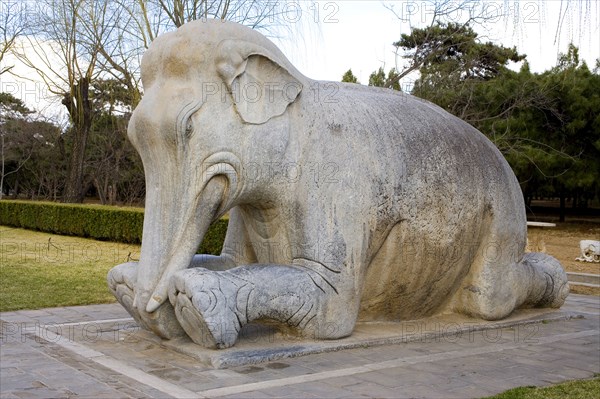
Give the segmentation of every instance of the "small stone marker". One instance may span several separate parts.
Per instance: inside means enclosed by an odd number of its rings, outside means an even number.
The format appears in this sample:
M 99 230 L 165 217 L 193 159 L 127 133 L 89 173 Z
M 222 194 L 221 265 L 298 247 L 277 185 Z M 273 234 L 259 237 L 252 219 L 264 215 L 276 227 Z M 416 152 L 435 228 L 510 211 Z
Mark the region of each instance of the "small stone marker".
M 581 256 L 575 259 L 578 261 L 585 262 L 589 262 L 600 263 L 600 241 L 590 240 L 580 240 L 580 246 Z

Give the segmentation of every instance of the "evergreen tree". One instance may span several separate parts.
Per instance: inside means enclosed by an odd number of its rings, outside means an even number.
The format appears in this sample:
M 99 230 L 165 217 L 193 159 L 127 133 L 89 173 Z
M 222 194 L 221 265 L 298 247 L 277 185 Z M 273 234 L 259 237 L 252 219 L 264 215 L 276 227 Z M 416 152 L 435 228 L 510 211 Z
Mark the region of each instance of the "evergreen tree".
M 381 67 L 376 71 L 370 74 L 369 81 L 369 86 L 382 87 L 400 91 L 401 90 L 397 72 L 395 68 L 391 68 L 386 76 L 384 69 Z
M 354 83 L 360 84 L 359 83 L 357 77 L 355 76 L 354 75 L 351 69 L 349 69 L 349 70 L 345 72 L 342 78 L 341 82 Z
M 527 62 L 516 72 L 507 67 L 510 62 L 525 61 L 525 56 L 518 53 L 516 49 L 480 42 L 477 35 L 471 28 L 450 23 L 414 30 L 395 44 L 417 65 L 420 76 L 415 83 L 412 93 L 435 103 L 479 129 L 495 143 L 508 160 L 520 182 L 526 199 L 536 196 L 559 197 L 561 206 L 560 219 L 564 221 L 566 198 L 574 198 L 574 206 L 584 206 L 600 194 L 600 59 L 592 71 L 579 58 L 578 49 L 570 44 L 567 53 L 560 56 L 556 67 L 541 74 L 532 73 Z M 380 83 L 384 77 L 382 68 L 373 76 L 373 83 Z

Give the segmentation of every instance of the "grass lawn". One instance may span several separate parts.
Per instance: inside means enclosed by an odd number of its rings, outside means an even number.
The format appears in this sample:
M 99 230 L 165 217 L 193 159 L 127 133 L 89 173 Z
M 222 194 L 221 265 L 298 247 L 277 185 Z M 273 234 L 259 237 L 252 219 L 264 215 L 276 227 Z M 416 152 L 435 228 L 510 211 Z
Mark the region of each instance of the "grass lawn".
M 521 387 L 509 390 L 495 396 L 490 397 L 487 399 L 593 399 L 600 398 L 600 377 L 588 380 L 581 380 L 562 383 L 554 386 L 541 388 L 535 387 Z
M 140 247 L 136 245 L 112 243 L 74 237 L 70 237 L 0 226 L 0 311 L 10 311 L 24 309 L 35 309 L 47 307 L 108 303 L 116 301 L 107 288 L 106 277 L 108 270 L 116 265 L 127 261 L 129 255 L 138 260 Z

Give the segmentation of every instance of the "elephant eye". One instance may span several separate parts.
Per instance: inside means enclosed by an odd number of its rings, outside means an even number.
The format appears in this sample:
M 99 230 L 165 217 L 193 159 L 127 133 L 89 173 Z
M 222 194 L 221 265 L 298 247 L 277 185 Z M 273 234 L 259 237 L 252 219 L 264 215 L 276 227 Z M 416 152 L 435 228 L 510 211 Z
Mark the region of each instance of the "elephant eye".
M 185 135 L 188 139 L 190 137 L 193 132 L 193 123 L 191 119 L 192 118 L 189 118 L 186 124 L 185 131 Z
M 178 133 L 177 140 L 182 139 L 189 139 L 194 132 L 194 126 L 193 122 L 192 117 L 195 112 L 199 110 L 203 103 L 202 101 L 194 101 L 187 104 L 182 108 L 177 117 L 177 123 L 176 128 Z

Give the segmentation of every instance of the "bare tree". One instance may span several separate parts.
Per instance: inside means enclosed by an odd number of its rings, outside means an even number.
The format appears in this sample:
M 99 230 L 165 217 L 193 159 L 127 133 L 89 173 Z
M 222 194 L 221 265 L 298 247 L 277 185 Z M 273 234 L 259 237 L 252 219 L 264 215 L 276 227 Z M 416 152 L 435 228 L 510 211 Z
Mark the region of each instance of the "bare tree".
M 116 80 L 127 89 L 126 100 L 112 111 L 127 114 L 137 105 L 141 98 L 140 66 L 142 54 L 159 34 L 174 29 L 191 20 L 203 18 L 216 18 L 235 21 L 257 29 L 265 29 L 285 26 L 284 10 L 278 10 L 278 2 L 265 0 L 39 0 L 33 13 L 28 14 L 34 18 L 33 27 L 25 32 L 24 40 L 15 50 L 16 57 L 37 74 L 45 84 L 49 92 L 57 96 L 68 112 L 71 126 L 67 134 L 71 136 L 72 147 L 69 152 L 68 171 L 63 199 L 66 203 L 83 201 L 83 193 L 87 143 L 96 113 L 90 88 L 99 80 Z
M 0 200 L 6 192 L 12 191 L 15 196 L 19 193 L 20 188 L 35 185 L 41 180 L 34 178 L 30 179 L 32 169 L 39 167 L 46 173 L 51 174 L 61 169 L 56 161 L 56 156 L 47 151 L 48 147 L 53 146 L 56 139 L 59 135 L 60 131 L 57 126 L 45 120 L 26 107 L 22 101 L 8 93 L 0 93 Z
M 18 59 L 35 72 L 47 86 L 48 91 L 58 96 L 68 112 L 71 122 L 72 145 L 68 165 L 68 174 L 65 184 L 65 190 L 63 198 L 64 202 L 81 202 L 83 198 L 82 185 L 86 145 L 93 118 L 89 93 L 90 83 L 97 77 L 96 62 L 98 55 L 97 45 L 84 38 L 81 31 L 82 15 L 96 11 L 93 3 L 87 0 L 45 0 L 37 3 L 37 8 L 32 16 L 35 20 L 35 27 L 29 31 L 23 44 L 16 52 Z
M 28 151 L 28 161 L 23 164 L 23 168 L 17 173 L 12 182 L 13 194 L 15 198 L 22 192 L 26 192 L 31 199 L 40 198 L 57 200 L 61 192 L 65 179 L 64 157 L 60 150 L 61 132 L 58 126 L 46 120 L 37 118 L 33 121 L 21 121 L 22 129 L 19 133 L 18 141 L 16 145 L 20 152 Z
M 141 98 L 140 63 L 143 52 L 160 32 L 156 18 L 150 13 L 145 0 L 132 1 L 122 0 L 111 2 L 100 0 L 88 0 L 94 5 L 82 13 L 80 23 L 82 38 L 87 44 L 87 48 L 93 48 L 97 52 L 96 67 L 100 73 L 99 77 L 105 80 L 112 79 L 121 83 L 128 91 L 128 103 L 121 105 L 128 109 L 123 110 L 128 112 L 135 107 Z
M 6 56 L 14 46 L 19 36 L 24 33 L 27 27 L 26 12 L 27 2 L 3 2 L 0 6 L 2 13 L 0 13 L 0 75 L 10 71 L 14 66 L 3 66 L 3 62 Z
M 158 7 L 164 14 L 167 18 L 168 23 L 178 27 L 189 21 L 204 18 L 210 18 L 233 21 L 250 27 L 254 29 L 267 30 L 282 26 L 284 21 L 284 11 L 281 2 L 273 1 L 253 0 L 151 0 L 148 3 Z
M 30 130 L 32 124 L 28 117 L 33 113 L 22 101 L 8 93 L 0 93 L 0 199 L 2 199 L 5 189 L 5 181 L 8 176 L 19 172 L 30 158 L 32 154 L 36 141 L 36 134 Z
M 192 20 L 211 18 L 234 21 L 256 29 L 268 32 L 275 32 L 286 25 L 285 12 L 277 1 L 263 0 L 121 0 L 110 2 L 102 0 L 88 0 L 95 4 L 94 13 L 87 13 L 81 23 L 85 36 L 89 42 L 89 46 L 97 46 L 98 56 L 98 68 L 102 71 L 104 79 L 115 79 L 122 83 L 130 92 L 131 108 L 135 107 L 141 98 L 140 65 L 141 57 L 150 44 L 159 34 L 175 29 Z
M 0 199 L 3 199 L 5 184 L 4 186 L 5 181 L 8 176 L 19 172 L 30 158 L 33 151 L 32 146 L 23 146 L 21 142 L 14 140 L 7 142 L 6 137 L 7 135 L 5 131 L 0 131 L 0 159 L 2 164 L 0 171 Z M 7 172 L 6 166 L 11 161 L 16 165 Z

